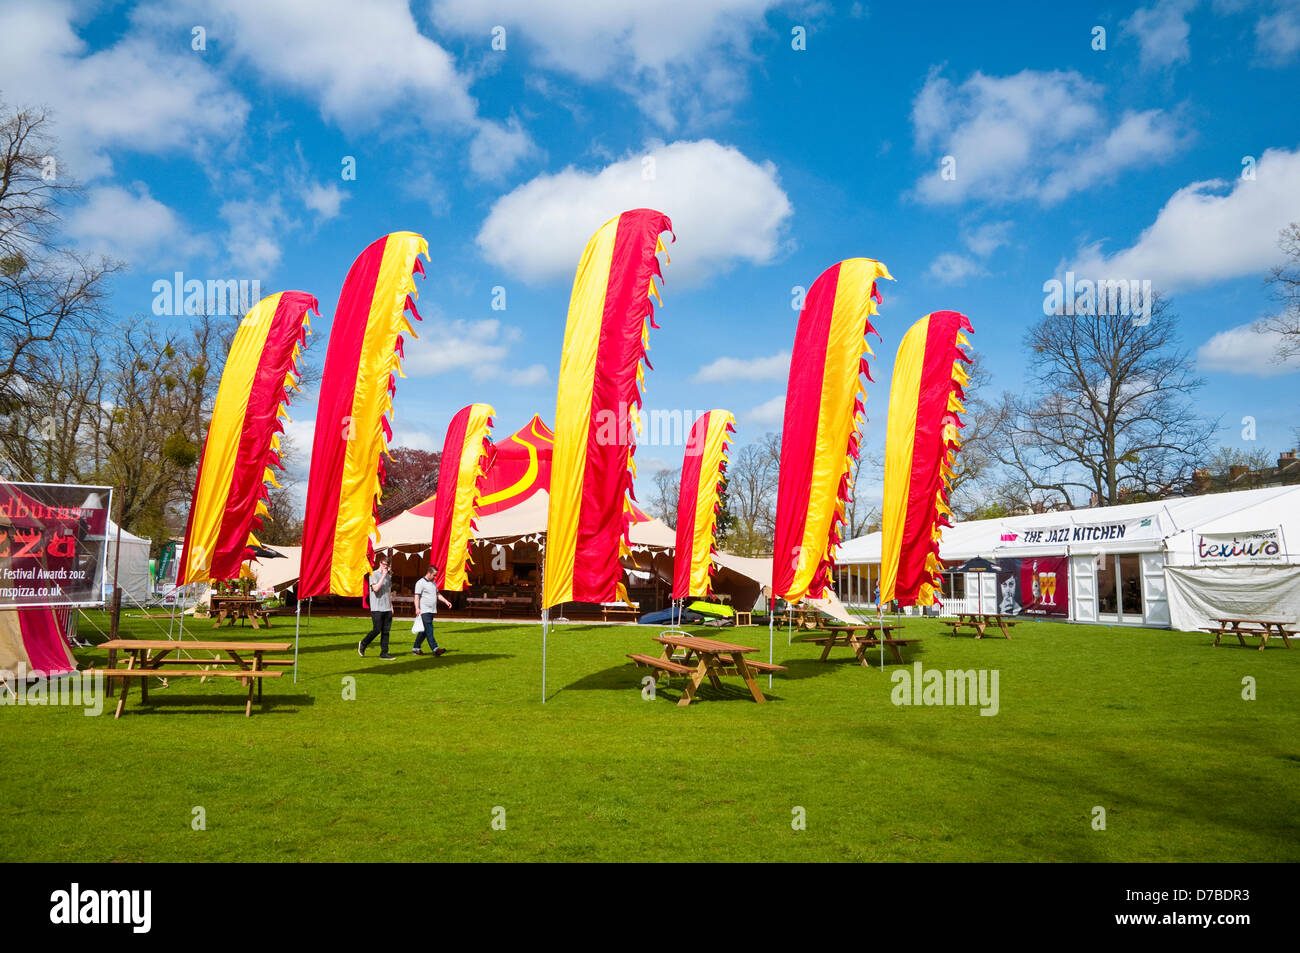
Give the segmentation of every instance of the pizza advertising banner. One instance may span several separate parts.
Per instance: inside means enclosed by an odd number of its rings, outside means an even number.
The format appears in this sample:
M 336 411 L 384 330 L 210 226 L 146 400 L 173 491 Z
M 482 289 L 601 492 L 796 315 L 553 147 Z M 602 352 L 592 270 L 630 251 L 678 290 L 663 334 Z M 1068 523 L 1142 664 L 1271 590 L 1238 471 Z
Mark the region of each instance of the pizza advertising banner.
M 105 487 L 8 482 L 0 478 L 0 608 L 101 605 L 103 600 L 98 581 L 107 557 L 107 528 L 112 489 Z

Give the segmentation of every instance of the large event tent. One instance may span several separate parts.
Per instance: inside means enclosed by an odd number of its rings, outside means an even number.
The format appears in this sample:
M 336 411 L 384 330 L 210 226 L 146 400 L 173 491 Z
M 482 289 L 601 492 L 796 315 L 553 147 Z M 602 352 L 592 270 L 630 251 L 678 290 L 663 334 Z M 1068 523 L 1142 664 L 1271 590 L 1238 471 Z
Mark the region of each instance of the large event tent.
M 515 433 L 494 443 L 477 519 L 475 563 L 498 556 L 504 561 L 519 557 L 535 564 L 538 544 L 544 540 L 547 530 L 551 462 L 554 434 L 536 414 L 532 419 Z M 425 566 L 432 539 L 435 497 L 431 497 L 379 525 L 376 549 L 405 555 Z M 634 506 L 635 519 L 630 530 L 632 557 L 624 562 L 627 569 L 652 574 L 670 584 L 672 575 L 671 554 L 677 541 L 673 529 Z M 736 607 L 753 606 L 763 586 L 770 584 L 770 560 L 753 560 L 721 554 L 715 584 L 719 591 L 731 593 Z M 286 558 L 253 563 L 253 572 L 260 587 L 278 589 L 294 585 L 299 575 L 300 548 L 275 546 Z
M 1120 623 L 1194 630 L 1216 615 L 1300 621 L 1300 485 L 1276 487 L 957 523 L 944 531 L 939 554 L 946 568 L 943 597 L 947 611 L 1008 611 L 1086 622 Z M 845 601 L 862 606 L 872 603 L 881 557 L 881 534 L 876 532 L 847 542 L 840 548 L 837 587 Z M 996 560 L 1004 570 L 998 573 L 953 572 L 965 561 L 978 557 Z

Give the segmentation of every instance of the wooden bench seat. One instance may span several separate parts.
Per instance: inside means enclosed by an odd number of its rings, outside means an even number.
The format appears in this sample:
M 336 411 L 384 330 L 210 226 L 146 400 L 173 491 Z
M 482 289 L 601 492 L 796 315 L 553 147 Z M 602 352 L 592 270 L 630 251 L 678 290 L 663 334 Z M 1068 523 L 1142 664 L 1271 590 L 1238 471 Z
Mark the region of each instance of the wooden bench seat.
M 689 675 L 695 671 L 696 667 L 658 657 L 642 654 L 634 654 L 630 653 L 626 656 L 633 660 L 637 666 L 654 668 L 674 674 Z
M 221 668 L 207 669 L 177 670 L 173 669 L 165 670 L 151 668 L 133 669 L 119 669 L 91 670 L 91 674 L 98 674 L 110 678 L 157 677 L 163 678 L 176 677 L 225 677 L 248 678 L 279 677 L 286 674 L 282 671 L 254 670 Z
M 765 673 L 772 672 L 782 672 L 787 671 L 787 667 L 778 664 L 746 659 L 746 665 L 752 670 Z

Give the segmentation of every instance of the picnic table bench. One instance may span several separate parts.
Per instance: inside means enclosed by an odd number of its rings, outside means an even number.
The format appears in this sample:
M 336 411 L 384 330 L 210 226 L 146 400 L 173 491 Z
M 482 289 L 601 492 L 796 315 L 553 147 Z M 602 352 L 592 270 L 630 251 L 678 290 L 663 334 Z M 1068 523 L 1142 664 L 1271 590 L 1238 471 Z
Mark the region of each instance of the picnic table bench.
M 635 604 L 601 604 L 602 621 L 611 622 L 611 616 L 615 620 L 628 620 L 637 621 L 640 616 L 639 606 Z
M 654 639 L 665 647 L 663 653 L 658 657 L 640 653 L 629 653 L 628 657 L 639 667 L 646 667 L 669 676 L 678 675 L 687 677 L 687 684 L 677 704 L 683 708 L 692 702 L 701 683 L 707 678 L 714 687 L 723 688 L 719 676 L 738 675 L 743 678 L 754 700 L 761 704 L 767 700 L 754 679 L 755 673 L 771 673 L 787 670 L 784 666 L 744 658 L 747 653 L 758 652 L 757 648 L 737 645 L 700 637 L 683 635 L 662 634 Z M 675 649 L 685 649 L 684 657 L 674 658 L 673 654 Z
M 832 649 L 838 646 L 851 647 L 862 667 L 869 667 L 865 650 L 883 645 L 888 647 L 896 662 L 902 664 L 901 646 L 919 642 L 919 638 L 899 638 L 891 636 L 891 632 L 903 629 L 901 625 L 889 623 L 864 623 L 821 627 L 818 631 L 826 634 L 801 638 L 800 642 L 821 645 L 824 649 L 818 661 L 826 661 Z
M 506 603 L 504 599 L 499 597 L 467 597 L 465 601 L 466 607 L 471 616 L 480 613 L 493 613 L 497 619 L 501 617 Z
M 251 716 L 254 693 L 261 700 L 263 679 L 283 676 L 282 667 L 292 665 L 293 659 L 265 658 L 266 652 L 286 652 L 292 645 L 288 642 L 260 643 L 248 642 L 114 639 L 101 644 L 108 652 L 106 668 L 91 672 L 104 676 L 107 682 L 107 694 L 112 697 L 115 681 L 120 681 L 120 695 L 114 718 L 121 718 L 132 681 L 140 682 L 142 703 L 148 701 L 149 678 L 196 677 L 201 678 L 224 677 L 241 679 L 247 686 L 246 717 Z M 189 659 L 173 657 L 172 652 L 214 652 L 213 658 Z M 118 652 L 128 655 L 126 668 L 117 668 Z M 177 668 L 163 666 L 187 666 Z
M 228 619 L 232 627 L 237 620 L 248 620 L 254 629 L 258 629 L 262 623 L 271 628 L 270 612 L 263 607 L 260 599 L 249 597 L 212 596 L 210 610 L 215 618 L 212 628 L 218 628 Z
M 1018 624 L 999 613 L 960 612 L 956 614 L 956 619 L 943 622 L 947 626 L 951 627 L 953 636 L 959 635 L 962 630 L 969 629 L 974 631 L 976 640 L 983 638 L 988 627 L 992 624 L 1001 630 L 1005 638 L 1010 639 L 1009 629 Z
M 1252 619 L 1214 618 L 1215 626 L 1201 628 L 1214 634 L 1213 646 L 1218 646 L 1224 635 L 1235 635 L 1242 647 L 1248 647 L 1244 636 L 1254 636 L 1260 639 L 1259 650 L 1263 650 L 1271 636 L 1280 636 L 1286 648 L 1290 648 L 1290 636 L 1300 635 L 1300 630 L 1289 628 L 1286 623 L 1275 621 Z

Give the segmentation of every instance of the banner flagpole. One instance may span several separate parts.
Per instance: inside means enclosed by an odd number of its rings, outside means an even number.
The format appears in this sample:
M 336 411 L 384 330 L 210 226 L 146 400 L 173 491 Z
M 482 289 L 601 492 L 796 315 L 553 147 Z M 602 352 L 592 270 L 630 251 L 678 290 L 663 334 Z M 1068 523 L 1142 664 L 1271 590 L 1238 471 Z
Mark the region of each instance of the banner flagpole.
M 294 682 L 296 685 L 298 678 L 299 635 L 301 620 L 301 599 L 295 599 L 295 628 L 294 651 Z
M 547 641 L 549 622 L 549 608 L 544 608 L 542 612 L 543 640 L 542 667 L 542 703 L 546 704 L 546 673 Z

